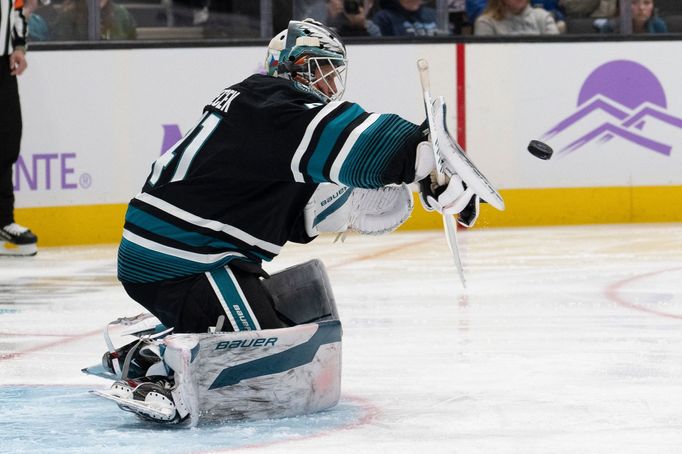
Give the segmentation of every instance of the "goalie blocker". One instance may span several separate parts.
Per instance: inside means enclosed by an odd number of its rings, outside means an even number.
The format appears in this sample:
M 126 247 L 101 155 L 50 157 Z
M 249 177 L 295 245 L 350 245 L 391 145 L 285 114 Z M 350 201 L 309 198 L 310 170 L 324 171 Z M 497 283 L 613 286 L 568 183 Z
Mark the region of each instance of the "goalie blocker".
M 435 150 L 433 145 L 428 142 L 420 143 L 417 150 L 417 173 L 419 177 L 420 167 L 430 169 L 435 168 L 437 172 L 431 172 L 426 178 L 420 179 L 420 197 L 425 210 L 436 210 L 445 214 L 460 214 L 458 221 L 463 225 L 469 227 L 475 222 L 478 212 L 479 200 L 483 200 L 502 212 L 505 208 L 504 201 L 492 184 L 469 159 L 464 151 L 454 139 L 447 129 L 446 120 L 446 106 L 443 97 L 437 97 L 431 106 L 431 115 L 433 119 L 433 130 L 429 131 L 434 143 L 438 144 Z M 434 173 L 444 176 L 446 181 L 439 181 L 434 177 Z
M 92 393 L 117 403 L 122 410 L 130 411 L 145 419 L 160 422 L 181 422 L 193 427 L 202 421 L 227 421 L 287 417 L 325 410 L 336 405 L 340 396 L 342 331 L 329 281 L 321 261 L 313 260 L 273 275 L 263 283 L 272 296 L 276 310 L 295 327 L 235 332 L 218 332 L 198 334 L 171 334 L 159 341 L 142 337 L 139 342 L 158 344 L 159 361 L 147 371 L 155 375 L 133 379 L 124 375 L 128 367 L 121 368 L 124 372 L 112 375 L 117 379 L 110 389 Z M 147 333 L 149 321 L 140 332 Z M 94 374 L 95 367 L 83 371 Z M 112 374 L 102 374 L 111 379 Z

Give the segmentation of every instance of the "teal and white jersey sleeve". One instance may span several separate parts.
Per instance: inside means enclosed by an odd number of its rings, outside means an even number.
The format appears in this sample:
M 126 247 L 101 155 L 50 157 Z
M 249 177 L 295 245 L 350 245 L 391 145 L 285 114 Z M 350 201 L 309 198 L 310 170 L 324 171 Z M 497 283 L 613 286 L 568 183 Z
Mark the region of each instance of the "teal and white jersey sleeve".
M 410 167 L 414 167 L 414 153 L 421 134 L 418 126 L 394 114 L 369 113 L 357 104 L 348 102 L 332 102 L 320 108 L 308 126 L 291 160 L 291 173 L 296 182 L 316 183 L 331 182 L 352 187 L 369 188 L 377 188 L 392 183 L 410 182 Z

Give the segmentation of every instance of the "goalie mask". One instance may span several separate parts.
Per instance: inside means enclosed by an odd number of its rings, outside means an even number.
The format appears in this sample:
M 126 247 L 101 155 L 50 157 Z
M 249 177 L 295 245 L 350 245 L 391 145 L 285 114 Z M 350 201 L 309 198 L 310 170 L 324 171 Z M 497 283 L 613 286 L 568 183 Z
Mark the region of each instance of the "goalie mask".
M 345 81 L 347 60 L 345 47 L 336 33 L 324 25 L 311 19 L 306 19 L 302 21 L 290 21 L 286 33 L 280 33 L 272 40 L 268 49 L 268 59 L 278 60 L 276 71 L 269 72 L 271 61 L 268 61 L 269 74 L 288 78 L 306 86 L 327 102 L 341 99 L 345 88 Z M 275 57 L 276 49 L 284 40 L 284 46 Z

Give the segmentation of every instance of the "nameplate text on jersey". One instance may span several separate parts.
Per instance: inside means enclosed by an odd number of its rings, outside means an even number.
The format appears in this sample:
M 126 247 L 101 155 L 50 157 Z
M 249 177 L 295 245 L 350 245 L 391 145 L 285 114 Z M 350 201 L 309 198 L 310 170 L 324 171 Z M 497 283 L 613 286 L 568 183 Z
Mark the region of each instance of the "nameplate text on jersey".
M 224 112 L 227 112 L 231 103 L 240 93 L 232 89 L 225 88 L 211 103 L 211 107 L 212 106 Z

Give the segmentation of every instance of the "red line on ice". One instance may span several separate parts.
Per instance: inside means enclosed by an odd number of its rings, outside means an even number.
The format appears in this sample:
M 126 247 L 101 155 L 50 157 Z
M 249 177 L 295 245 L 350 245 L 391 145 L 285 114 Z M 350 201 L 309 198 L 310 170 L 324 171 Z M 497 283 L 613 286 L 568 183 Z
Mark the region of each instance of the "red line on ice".
M 639 305 L 628 301 L 619 294 L 619 290 L 632 282 L 650 277 L 668 272 L 681 271 L 682 267 L 672 268 L 646 273 L 618 281 L 608 286 L 605 291 L 607 298 L 624 307 L 663 317 L 677 319 L 682 319 L 682 315 L 665 312 Z
M 0 353 L 0 361 L 16 359 L 27 354 L 52 348 L 61 345 L 70 343 L 102 332 L 102 329 L 99 329 L 76 335 L 65 335 L 62 339 L 47 343 L 34 346 L 21 351 L 6 353 Z
M 55 337 L 64 337 L 60 340 L 35 346 L 18 352 L 0 353 L 0 361 L 16 359 L 27 354 L 44 350 L 75 341 L 101 333 L 102 328 L 77 335 L 41 334 L 31 334 L 27 333 L 23 334 L 4 333 L 0 333 L 0 335 L 13 336 L 17 335 Z M 409 247 L 413 247 L 434 240 L 435 235 L 420 240 L 381 249 L 371 253 L 354 257 L 331 265 L 327 267 L 329 269 L 341 267 L 353 263 L 367 260 L 392 253 Z
M 409 247 L 417 246 L 434 240 L 438 235 L 431 235 L 426 238 L 417 241 L 413 241 L 393 246 L 387 247 L 371 253 L 350 258 L 346 260 L 334 263 L 326 267 L 328 269 L 332 269 L 341 267 L 358 262 L 372 259 L 392 253 L 397 251 L 401 251 Z

